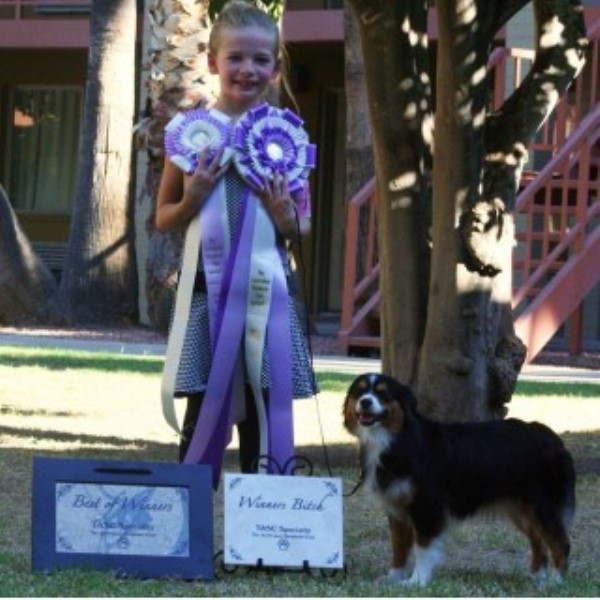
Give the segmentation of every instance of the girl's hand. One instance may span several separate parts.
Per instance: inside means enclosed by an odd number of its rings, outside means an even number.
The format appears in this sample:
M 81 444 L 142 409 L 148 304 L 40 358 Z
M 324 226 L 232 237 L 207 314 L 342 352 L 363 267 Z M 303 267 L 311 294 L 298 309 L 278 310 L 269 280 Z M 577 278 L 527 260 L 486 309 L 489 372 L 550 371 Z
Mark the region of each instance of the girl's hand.
M 287 176 L 276 173 L 271 181 L 265 178 L 262 198 L 264 206 L 274 223 L 278 231 L 285 237 L 293 239 L 299 236 L 299 231 L 297 210 L 289 192 Z
M 198 213 L 206 201 L 210 196 L 216 184 L 228 168 L 228 163 L 220 167 L 220 161 L 223 154 L 223 149 L 219 150 L 214 157 L 210 158 L 208 148 L 204 148 L 199 155 L 198 160 L 198 164 L 194 172 L 190 177 L 186 177 L 184 183 L 184 191 L 182 201 L 182 208 L 191 218 Z

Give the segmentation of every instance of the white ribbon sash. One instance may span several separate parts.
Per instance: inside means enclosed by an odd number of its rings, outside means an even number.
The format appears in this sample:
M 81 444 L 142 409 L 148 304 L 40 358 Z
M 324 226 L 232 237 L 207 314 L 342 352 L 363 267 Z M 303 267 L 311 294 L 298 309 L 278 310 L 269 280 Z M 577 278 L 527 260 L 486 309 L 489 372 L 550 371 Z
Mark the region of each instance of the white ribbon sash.
M 163 415 L 166 421 L 177 433 L 181 433 L 178 423 L 174 402 L 176 379 L 190 311 L 198 260 L 198 250 L 200 243 L 200 217 L 199 215 L 190 222 L 187 230 L 184 245 L 180 278 L 178 284 L 174 314 L 168 340 L 161 384 L 161 394 Z
M 248 304 L 246 318 L 245 345 L 247 369 L 255 403 L 260 430 L 260 455 L 288 461 L 291 455 L 274 457 L 272 453 L 272 447 L 267 408 L 261 384 L 261 377 L 268 322 L 273 308 L 280 313 L 283 309 L 287 314 L 287 292 L 285 299 L 285 308 L 279 303 L 276 307 L 272 306 L 272 292 L 274 281 L 285 287 L 286 278 L 276 246 L 274 226 L 257 198 L 257 213 L 250 271 Z M 271 394 L 270 405 L 276 405 L 282 401 L 276 396 L 282 392 L 271 385 Z M 275 363 L 271 363 L 271 371 L 280 368 L 282 357 L 277 355 Z M 289 319 L 286 323 L 284 330 L 275 332 L 277 336 L 289 334 Z M 293 429 L 284 433 L 289 439 L 293 454 Z M 269 465 L 260 463 L 261 472 L 268 470 Z M 291 388 L 288 393 L 291 410 Z

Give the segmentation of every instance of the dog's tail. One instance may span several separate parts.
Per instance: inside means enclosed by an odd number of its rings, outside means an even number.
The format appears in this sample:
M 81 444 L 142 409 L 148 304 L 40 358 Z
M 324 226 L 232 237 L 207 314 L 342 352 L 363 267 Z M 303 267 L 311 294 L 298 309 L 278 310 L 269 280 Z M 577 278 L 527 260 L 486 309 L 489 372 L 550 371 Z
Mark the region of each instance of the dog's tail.
M 571 455 L 565 450 L 564 456 L 562 461 L 563 481 L 562 496 L 560 500 L 561 512 L 561 517 L 566 528 L 570 528 L 574 518 L 576 510 L 576 473 Z
M 546 502 L 550 502 L 556 515 L 560 518 L 564 527 L 568 530 L 572 524 L 576 509 L 576 473 L 572 456 L 561 438 L 554 432 L 546 426 L 533 421 L 530 425 L 535 433 L 538 444 L 543 450 L 544 459 L 542 468 L 545 473 L 544 483 L 545 491 L 544 495 Z

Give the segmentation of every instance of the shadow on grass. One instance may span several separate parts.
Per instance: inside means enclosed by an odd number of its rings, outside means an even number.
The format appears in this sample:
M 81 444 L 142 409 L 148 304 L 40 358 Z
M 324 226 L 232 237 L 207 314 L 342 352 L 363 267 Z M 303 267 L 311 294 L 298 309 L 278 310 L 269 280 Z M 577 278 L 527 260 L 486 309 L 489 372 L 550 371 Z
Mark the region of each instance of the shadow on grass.
M 125 460 L 173 462 L 177 460 L 177 444 L 174 438 L 173 443 L 156 442 L 146 439 L 133 437 L 90 435 L 51 430 L 42 430 L 34 428 L 10 427 L 0 426 L 0 439 L 11 440 L 10 445 L 0 449 L 0 454 L 6 458 L 13 452 L 21 454 L 49 454 L 55 456 L 65 455 L 71 458 L 76 457 L 89 458 L 91 452 L 96 458 L 98 453 L 104 453 L 112 459 Z M 297 455 L 307 458 L 315 470 L 322 474 L 330 470 L 332 476 L 336 476 L 333 470 L 338 469 L 346 470 L 355 468 L 358 474 L 357 448 L 351 443 L 329 445 L 325 448 L 319 445 L 303 445 L 296 448 Z M 224 459 L 225 467 L 238 471 L 238 449 L 234 447 L 226 449 Z M 63 450 L 37 450 L 44 447 L 46 442 L 72 446 Z M 5 464 L 10 464 L 10 459 Z
M 27 409 L 17 408 L 13 406 L 0 406 L 0 415 L 7 415 L 25 417 L 79 417 L 85 414 L 81 412 L 67 411 L 53 411 L 42 409 Z
M 143 438 L 115 436 L 104 436 L 72 433 L 60 431 L 0 426 L 0 439 L 18 440 L 11 444 L 22 451 L 34 453 L 37 445 L 43 446 L 45 442 L 78 446 L 64 451 L 69 456 L 80 454 L 83 458 L 87 453 L 109 453 L 112 459 L 148 461 L 177 461 L 177 444 L 175 438 L 172 443 L 156 442 Z M 322 475 L 336 476 L 336 470 L 344 471 L 355 470 L 358 478 L 359 465 L 357 444 L 352 443 L 339 443 L 324 445 L 301 445 L 296 447 L 296 454 L 306 458 L 315 470 Z M 572 455 L 578 475 L 600 474 L 600 456 L 597 450 L 600 430 L 586 432 L 566 433 L 561 436 Z M 224 467 L 238 470 L 238 448 L 228 448 L 225 452 Z M 5 448 L 0 451 L 4 456 L 10 452 L 10 448 Z M 62 451 L 58 450 L 50 453 L 60 455 Z
M 562 434 L 561 437 L 569 450 L 573 455 L 576 471 L 578 475 L 600 475 L 600 453 L 598 450 L 600 435 L 599 429 L 594 431 L 576 432 L 570 432 Z
M 9 441 L 9 445 L 0 446 L 0 477 L 4 483 L 0 490 L 0 505 L 12 507 L 10 521 L 0 522 L 0 532 L 5 540 L 4 552 L 10 562 L 12 555 L 19 557 L 9 575 L 23 573 L 22 559 L 29 551 L 31 498 L 32 456 L 39 455 L 70 459 L 83 459 L 175 463 L 177 459 L 177 444 L 112 435 L 91 435 L 30 428 L 0 427 L 0 439 Z M 348 521 L 347 560 L 355 572 L 353 586 L 365 576 L 374 577 L 384 571 L 389 552 L 387 531 L 383 514 L 365 492 L 351 495 L 359 476 L 357 448 L 355 442 L 328 444 L 326 457 L 323 446 L 315 443 L 297 446 L 297 454 L 307 457 L 313 465 L 315 476 L 341 477 L 346 498 L 346 512 Z M 449 553 L 447 572 L 441 574 L 437 586 L 432 589 L 432 596 L 461 596 L 469 589 L 482 590 L 477 596 L 531 596 L 531 592 L 523 594 L 524 577 L 517 578 L 511 574 L 515 568 L 522 569 L 520 556 L 504 555 L 494 545 L 488 553 L 500 558 L 473 572 L 469 570 L 470 555 L 455 557 Z M 599 431 L 580 433 L 570 433 L 562 436 L 574 456 L 583 490 L 587 490 L 579 509 L 583 515 L 579 518 L 587 525 L 581 530 L 594 539 L 590 525 L 596 513 L 595 477 L 583 479 L 585 475 L 600 474 L 600 460 L 596 449 Z M 235 578 L 226 581 L 230 585 L 214 595 L 259 597 L 273 594 L 272 583 L 264 583 L 258 594 L 240 593 Z M 224 461 L 224 472 L 239 472 L 237 447 L 226 450 Z M 222 531 L 223 512 L 219 494 L 216 498 L 215 531 Z M 43 445 L 52 440 L 74 445 L 65 449 L 46 450 Z M 187 587 L 180 592 L 175 588 L 169 588 L 163 596 L 190 595 Z M 357 588 L 341 588 L 341 596 L 355 596 Z M 480 548 L 480 539 L 468 538 L 468 547 Z M 592 541 L 578 540 L 578 546 L 593 550 Z M 390 593 L 372 594 L 379 588 L 369 588 L 369 595 L 396 595 L 398 590 L 391 589 Z M 340 596 L 340 589 L 318 589 L 317 597 L 328 591 Z M 219 549 L 223 539 L 219 535 L 215 540 L 215 548 Z M 502 587 L 494 583 L 499 575 L 503 581 Z M 464 543 L 453 546 L 460 551 Z M 222 484 L 217 493 L 223 494 Z M 382 554 L 374 559 L 374 552 Z
M 142 450 L 146 449 L 156 451 L 164 447 L 170 447 L 170 444 L 157 443 L 134 437 L 128 439 L 118 436 L 105 436 L 71 433 L 61 431 L 26 428 L 7 427 L 1 426 L 0 431 L 0 438 L 16 440 L 23 439 L 22 446 L 18 442 L 12 444 L 24 449 L 31 445 L 33 451 L 36 445 L 46 442 L 69 444 L 78 444 L 81 453 L 88 449 L 101 448 L 128 451 L 133 445 Z

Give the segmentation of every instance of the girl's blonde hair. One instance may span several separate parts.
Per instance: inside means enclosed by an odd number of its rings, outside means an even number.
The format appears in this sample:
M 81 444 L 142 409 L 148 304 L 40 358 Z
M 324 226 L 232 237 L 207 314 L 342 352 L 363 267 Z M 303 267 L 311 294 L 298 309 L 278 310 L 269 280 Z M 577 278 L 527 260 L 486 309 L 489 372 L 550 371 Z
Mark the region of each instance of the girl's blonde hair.
M 221 33 L 223 29 L 236 29 L 246 27 L 259 27 L 270 33 L 273 37 L 274 44 L 273 48 L 274 56 L 278 61 L 280 58 L 281 48 L 280 31 L 277 23 L 270 15 L 251 3 L 245 0 L 231 0 L 226 3 L 217 16 L 213 23 L 209 38 L 208 46 L 209 52 L 216 53 L 218 49 L 220 41 Z
M 208 43 L 208 51 L 214 55 L 219 47 L 221 34 L 224 29 L 236 29 L 246 27 L 259 27 L 270 33 L 273 37 L 273 55 L 279 64 L 280 76 L 282 86 L 297 110 L 298 108 L 290 86 L 287 74 L 289 61 L 286 49 L 282 41 L 278 23 L 269 14 L 247 0 L 230 0 L 223 7 L 213 22 Z M 279 104 L 278 92 L 271 85 L 268 94 L 270 103 Z

